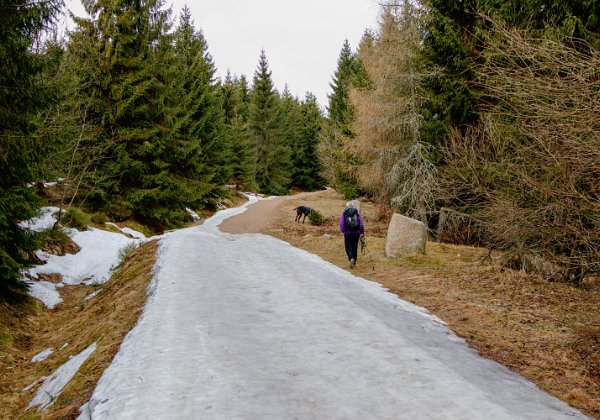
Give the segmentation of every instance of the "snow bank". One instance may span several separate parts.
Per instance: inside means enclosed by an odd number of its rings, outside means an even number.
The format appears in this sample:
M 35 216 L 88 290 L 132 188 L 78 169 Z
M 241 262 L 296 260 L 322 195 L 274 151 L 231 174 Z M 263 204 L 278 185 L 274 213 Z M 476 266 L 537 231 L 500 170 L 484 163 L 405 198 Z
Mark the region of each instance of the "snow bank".
M 39 300 L 49 309 L 53 309 L 57 305 L 62 302 L 62 298 L 57 290 L 57 284 L 52 283 L 47 281 L 38 281 L 24 280 L 29 285 L 29 289 L 28 294 L 33 297 Z
M 130 235 L 134 238 L 139 239 L 143 239 L 147 237 L 142 233 L 128 227 L 124 227 L 120 229 L 122 232 Z
M 44 381 L 38 390 L 35 396 L 26 409 L 39 406 L 37 411 L 41 411 L 51 405 L 54 400 L 58 397 L 64 388 L 77 372 L 81 366 L 96 349 L 96 343 L 93 343 L 76 356 L 72 357 L 64 364 L 48 377 Z
M 60 273 L 63 279 L 63 283 L 68 285 L 85 284 L 101 284 L 107 281 L 111 275 L 111 269 L 119 262 L 121 250 L 129 244 L 138 242 L 138 240 L 132 239 L 120 234 L 105 231 L 93 228 L 84 231 L 68 230 L 72 240 L 81 248 L 77 254 L 67 254 L 63 256 L 58 256 L 39 251 L 36 255 L 47 263 L 30 269 L 29 274 L 36 278 L 43 273 Z
M 45 207 L 40 210 L 41 212 L 40 216 L 19 223 L 19 226 L 23 228 L 27 228 L 33 231 L 38 232 L 48 229 L 52 227 L 56 221 L 55 214 L 59 211 L 59 207 Z
M 25 272 L 35 279 L 38 279 L 40 274 L 48 274 L 57 273 L 62 276 L 62 283 L 55 284 L 45 281 L 32 281 L 28 279 L 24 279 L 30 286 L 29 294 L 43 302 L 50 310 L 63 301 L 57 289 L 65 285 L 89 284 L 102 284 L 110 278 L 112 268 L 119 264 L 121 250 L 131 244 L 139 244 L 145 235 L 132 229 L 126 228 L 120 230 L 135 237 L 135 240 L 122 234 L 91 228 L 81 232 L 74 229 L 65 229 L 67 233 L 80 249 L 78 253 L 61 256 L 53 255 L 39 250 L 35 254 L 46 264 L 33 267 Z M 27 221 L 21 222 L 20 226 L 38 232 L 52 227 L 56 220 L 54 216 L 59 209 L 55 207 L 46 207 L 41 210 L 41 216 Z

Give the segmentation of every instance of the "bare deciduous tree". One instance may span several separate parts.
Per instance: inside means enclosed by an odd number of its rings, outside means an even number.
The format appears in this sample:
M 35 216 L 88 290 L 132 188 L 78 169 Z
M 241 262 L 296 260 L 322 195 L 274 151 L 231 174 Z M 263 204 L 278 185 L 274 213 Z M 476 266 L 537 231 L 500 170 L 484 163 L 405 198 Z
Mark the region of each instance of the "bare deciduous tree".
M 451 140 L 444 152 L 448 167 L 444 181 L 446 188 L 458 197 L 468 197 L 469 202 L 458 203 L 475 210 L 478 217 L 488 222 L 488 243 L 496 247 L 512 251 L 522 269 L 543 271 L 551 278 L 559 278 L 579 284 L 589 275 L 600 273 L 600 71 L 600 53 L 581 41 L 567 38 L 553 39 L 546 35 L 536 37 L 530 32 L 510 29 L 496 21 L 490 21 L 491 30 L 486 38 L 483 64 L 477 69 L 479 82 L 485 98 L 480 127 Z M 468 190 L 468 194 L 461 194 L 461 190 Z

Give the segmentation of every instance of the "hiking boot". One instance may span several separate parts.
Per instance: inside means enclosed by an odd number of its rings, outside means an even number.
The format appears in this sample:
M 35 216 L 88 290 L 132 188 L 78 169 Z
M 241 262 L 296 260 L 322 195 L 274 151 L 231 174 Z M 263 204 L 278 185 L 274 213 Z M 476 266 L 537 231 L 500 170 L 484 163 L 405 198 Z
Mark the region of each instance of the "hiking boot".
M 355 259 L 350 259 L 350 267 L 353 268 L 355 267 Z

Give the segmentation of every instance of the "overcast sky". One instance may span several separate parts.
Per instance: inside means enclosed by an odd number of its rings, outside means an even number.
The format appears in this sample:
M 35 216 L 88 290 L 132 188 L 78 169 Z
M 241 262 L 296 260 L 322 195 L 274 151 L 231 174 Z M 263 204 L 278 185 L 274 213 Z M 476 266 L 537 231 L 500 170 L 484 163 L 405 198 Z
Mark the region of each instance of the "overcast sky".
M 345 39 L 349 40 L 354 50 L 366 28 L 375 28 L 379 8 L 376 0 L 181 0 L 168 1 L 173 7 L 175 24 L 184 4 L 188 4 L 197 29 L 202 30 L 218 70 L 217 76 L 223 77 L 228 69 L 234 74 L 244 74 L 251 79 L 257 66 L 261 49 L 265 50 L 276 88 L 282 91 L 286 82 L 292 94 L 302 98 L 308 90 L 316 95 L 321 107 L 327 106 L 327 94 L 331 92 L 329 85 L 337 65 L 337 59 Z M 67 0 L 67 6 L 78 16 L 85 15 L 80 0 Z

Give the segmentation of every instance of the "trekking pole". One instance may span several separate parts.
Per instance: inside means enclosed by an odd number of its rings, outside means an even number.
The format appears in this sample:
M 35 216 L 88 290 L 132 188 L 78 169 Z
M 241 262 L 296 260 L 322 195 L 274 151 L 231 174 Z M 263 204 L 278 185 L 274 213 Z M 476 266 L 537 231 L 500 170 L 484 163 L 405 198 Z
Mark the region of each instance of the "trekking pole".
M 364 257 L 365 253 L 368 255 L 370 264 L 372 265 L 373 272 L 375 272 L 375 269 L 371 254 L 367 247 L 366 240 L 364 235 L 361 235 L 360 241 L 361 245 L 361 253 Z

